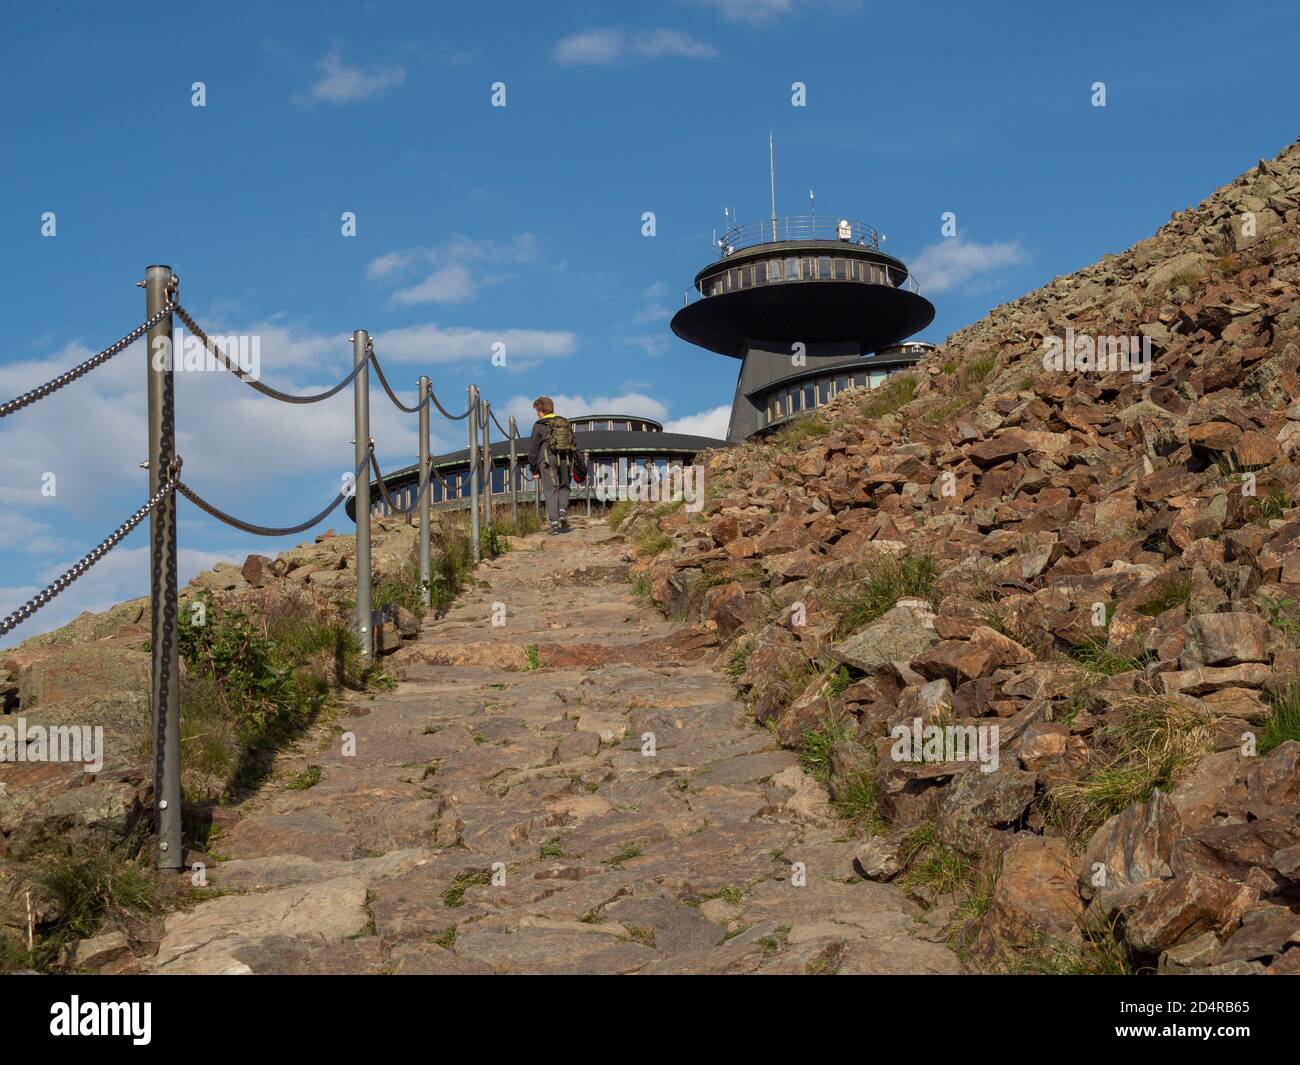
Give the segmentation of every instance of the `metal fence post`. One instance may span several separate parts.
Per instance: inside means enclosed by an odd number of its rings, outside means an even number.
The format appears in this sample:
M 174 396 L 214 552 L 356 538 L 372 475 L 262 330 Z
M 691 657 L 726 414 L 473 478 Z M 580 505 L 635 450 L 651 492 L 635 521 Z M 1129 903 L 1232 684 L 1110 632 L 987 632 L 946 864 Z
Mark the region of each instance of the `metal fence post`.
M 509 440 L 509 470 L 511 501 L 511 516 L 517 531 L 518 515 L 518 487 L 517 480 L 518 474 L 517 451 L 517 427 L 515 418 L 511 415 L 508 420 Z
M 429 434 L 430 422 L 429 400 L 430 392 L 430 379 L 423 375 L 418 378 L 420 411 L 419 416 L 419 461 L 420 477 L 418 481 L 418 489 L 420 493 L 419 514 L 420 529 L 419 536 L 419 559 L 422 602 L 427 606 L 431 604 L 431 567 L 430 544 L 431 503 L 430 442 Z
M 485 510 L 486 520 L 489 526 L 494 522 L 494 487 L 493 483 L 494 465 L 492 458 L 490 434 L 491 428 L 491 401 L 483 401 L 483 454 L 485 493 Z
M 356 624 L 363 662 L 370 662 L 373 652 L 373 623 L 371 601 L 371 515 L 369 454 L 370 450 L 368 396 L 369 369 L 358 373 L 354 381 L 354 407 L 355 435 L 354 464 L 359 467 L 365 459 L 367 463 L 358 476 L 355 487 L 357 593 L 356 600 Z M 368 359 L 369 336 L 366 330 L 356 330 L 353 335 L 354 349 L 354 366 Z
M 593 473 L 592 466 L 589 455 L 584 455 L 584 460 L 587 467 L 587 475 L 585 480 L 586 506 L 586 514 L 589 519 L 592 515 L 592 491 Z
M 151 609 L 151 641 L 152 663 L 151 700 L 154 734 L 154 778 L 155 830 L 158 841 L 157 868 L 174 871 L 183 867 L 180 720 L 180 680 L 178 628 L 176 498 L 174 491 L 162 497 L 149 516 L 152 552 Z M 173 320 L 170 313 L 147 332 L 148 465 L 151 497 L 169 477 L 175 457 Z M 151 317 L 166 306 L 173 283 L 173 270 L 167 265 L 150 265 L 145 273 L 146 317 Z
M 476 385 L 468 385 L 469 411 L 467 421 L 469 453 L 468 473 L 470 478 L 470 530 L 473 558 L 476 563 L 481 560 L 480 527 L 479 522 L 479 487 L 480 475 L 478 455 L 478 426 L 479 412 L 478 391 Z

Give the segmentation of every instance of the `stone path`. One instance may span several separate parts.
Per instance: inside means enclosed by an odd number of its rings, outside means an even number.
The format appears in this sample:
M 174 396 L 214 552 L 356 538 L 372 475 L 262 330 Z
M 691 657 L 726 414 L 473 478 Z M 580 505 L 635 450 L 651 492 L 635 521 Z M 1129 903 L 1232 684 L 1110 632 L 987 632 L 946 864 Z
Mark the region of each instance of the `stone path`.
M 478 572 L 482 580 L 443 619 L 428 619 L 418 641 L 395 656 L 406 678 L 393 692 L 352 700 L 339 725 L 355 737 L 355 755 L 344 754 L 344 737 L 332 736 L 325 750 L 299 750 L 213 846 L 223 859 L 207 872 L 212 886 L 227 893 L 169 917 L 159 953 L 145 964 L 154 972 L 553 973 L 917 973 L 958 971 L 957 957 L 916 919 L 918 909 L 893 887 L 863 881 L 852 872 L 853 844 L 829 814 L 824 792 L 798 768 L 797 758 L 746 719 L 726 677 L 710 668 L 717 642 L 708 630 L 673 625 L 632 597 L 619 538 L 597 523 L 561 537 L 532 536 Z M 292 791 L 283 782 L 310 763 L 322 767 L 319 784 Z M 529 645 L 538 645 L 542 669 L 527 670 Z

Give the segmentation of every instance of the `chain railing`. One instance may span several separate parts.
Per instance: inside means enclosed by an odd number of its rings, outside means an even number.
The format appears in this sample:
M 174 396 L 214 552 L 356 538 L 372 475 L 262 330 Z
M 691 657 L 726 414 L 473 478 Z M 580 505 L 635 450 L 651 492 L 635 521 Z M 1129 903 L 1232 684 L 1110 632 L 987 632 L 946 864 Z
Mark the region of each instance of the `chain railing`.
M 423 375 L 419 380 L 420 399 L 414 407 L 403 402 L 389 382 L 368 333 L 361 329 L 354 334 L 354 364 L 351 372 L 325 392 L 299 396 L 264 384 L 229 357 L 179 301 L 179 279 L 165 266 L 151 266 L 146 273 L 146 318 L 140 325 L 87 360 L 42 385 L 0 405 L 0 417 L 6 417 L 35 404 L 81 378 L 143 338 L 148 337 L 147 380 L 151 493 L 147 501 L 102 541 L 45 588 L 0 620 L 0 637 L 8 634 L 30 619 L 85 574 L 149 516 L 152 530 L 151 566 L 152 688 L 155 746 L 155 824 L 159 868 L 180 869 L 182 860 L 180 771 L 178 590 L 175 495 L 180 495 L 217 521 L 248 534 L 270 537 L 296 535 L 319 524 L 347 499 L 357 501 L 357 626 L 364 660 L 372 659 L 374 620 L 370 610 L 369 517 L 369 472 L 371 468 L 387 511 L 410 518 L 418 512 L 421 525 L 421 570 L 423 593 L 428 601 L 430 500 L 433 480 L 439 483 L 444 501 L 449 498 L 449 486 L 434 467 L 429 454 L 429 410 L 436 409 L 449 421 L 466 421 L 471 453 L 470 470 L 473 553 L 477 562 L 481 552 L 478 532 L 480 496 L 490 522 L 492 501 L 490 425 L 494 423 L 510 444 L 511 503 L 517 514 L 518 433 L 513 416 L 507 429 L 471 384 L 467 409 L 459 414 L 449 413 Z M 353 385 L 356 427 L 355 464 L 348 483 L 322 510 L 294 526 L 265 526 L 237 517 L 211 503 L 181 479 L 182 460 L 175 449 L 174 358 L 173 314 L 197 338 L 215 362 L 262 395 L 280 402 L 299 405 L 323 402 Z M 421 469 L 419 494 L 406 509 L 395 505 L 369 435 L 368 370 L 371 366 L 387 396 L 400 412 L 419 416 Z M 477 490 L 486 476 L 487 493 Z M 481 452 L 483 469 L 474 459 Z

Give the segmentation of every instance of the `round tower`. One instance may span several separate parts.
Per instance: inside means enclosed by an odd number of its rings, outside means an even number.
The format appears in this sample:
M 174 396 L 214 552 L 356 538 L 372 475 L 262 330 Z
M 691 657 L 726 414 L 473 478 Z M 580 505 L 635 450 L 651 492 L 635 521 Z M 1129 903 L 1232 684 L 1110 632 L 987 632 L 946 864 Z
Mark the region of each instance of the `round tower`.
M 875 384 L 917 361 L 926 345 L 900 343 L 930 324 L 936 311 L 920 293 L 904 262 L 880 250 L 880 233 L 864 223 L 812 215 L 772 219 L 731 227 L 718 242 L 719 258 L 701 270 L 670 326 L 676 335 L 703 348 L 741 360 L 727 440 L 737 442 L 823 403 L 844 388 Z

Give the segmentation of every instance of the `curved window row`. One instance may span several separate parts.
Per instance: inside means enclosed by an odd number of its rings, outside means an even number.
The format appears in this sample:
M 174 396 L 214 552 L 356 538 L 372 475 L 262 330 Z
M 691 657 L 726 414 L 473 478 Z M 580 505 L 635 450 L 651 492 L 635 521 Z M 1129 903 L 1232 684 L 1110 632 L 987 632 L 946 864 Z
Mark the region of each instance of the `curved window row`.
M 671 467 L 679 469 L 685 464 L 681 455 L 646 455 L 595 457 L 589 460 L 589 483 L 620 487 L 629 486 L 635 470 L 641 470 L 637 478 L 644 483 L 665 477 Z M 439 504 L 469 498 L 471 494 L 470 478 L 467 470 L 441 474 L 441 482 L 435 478 L 429 488 L 431 504 Z M 404 511 L 414 507 L 418 498 L 418 482 L 410 482 L 396 488 L 390 488 L 390 494 L 397 507 Z M 493 466 L 492 475 L 492 493 L 499 495 L 509 492 L 509 465 Z M 525 477 L 521 463 L 516 470 L 516 484 L 520 493 L 531 496 L 536 484 Z M 391 512 L 378 489 L 374 487 L 371 510 L 374 514 L 386 516 Z
M 825 377 L 803 381 L 784 389 L 771 393 L 767 398 L 765 410 L 760 411 L 760 428 L 791 415 L 809 411 L 828 402 L 837 394 L 851 388 L 864 387 L 873 388 L 882 384 L 890 377 L 907 369 L 907 367 L 829 374 Z
M 600 430 L 661 432 L 662 428 L 657 424 L 646 421 L 630 419 L 588 418 L 586 419 L 569 419 L 576 431 Z
M 906 275 L 883 265 L 861 259 L 836 256 L 796 256 L 764 260 L 732 268 L 701 280 L 698 287 L 702 295 L 710 296 L 768 284 L 805 280 L 837 280 L 889 285 L 895 287 L 902 283 Z

